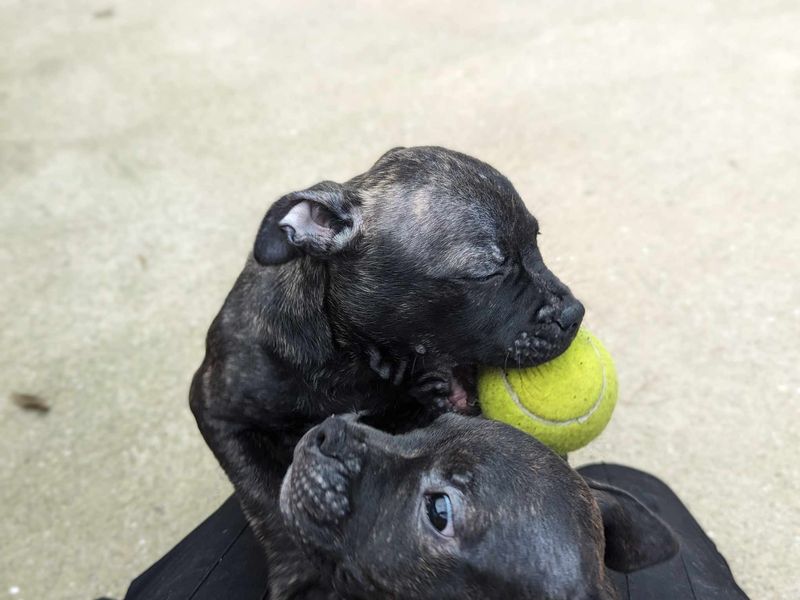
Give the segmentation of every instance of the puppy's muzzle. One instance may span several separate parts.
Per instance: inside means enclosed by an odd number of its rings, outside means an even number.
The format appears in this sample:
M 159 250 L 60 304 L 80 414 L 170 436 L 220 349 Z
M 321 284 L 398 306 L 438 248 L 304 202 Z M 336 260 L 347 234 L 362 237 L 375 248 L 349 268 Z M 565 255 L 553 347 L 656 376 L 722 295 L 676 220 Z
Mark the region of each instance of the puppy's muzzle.
M 581 302 L 570 295 L 562 300 L 546 304 L 535 313 L 530 329 L 519 333 L 508 353 L 519 366 L 534 366 L 555 358 L 565 351 L 576 335 L 585 313 L 585 309 Z
M 296 446 L 292 465 L 286 475 L 281 492 L 281 509 L 285 519 L 290 523 L 302 528 L 304 523 L 312 523 L 317 526 L 331 527 L 340 523 L 350 514 L 350 485 L 362 470 L 365 445 L 348 426 L 348 419 L 332 416 L 307 433 Z

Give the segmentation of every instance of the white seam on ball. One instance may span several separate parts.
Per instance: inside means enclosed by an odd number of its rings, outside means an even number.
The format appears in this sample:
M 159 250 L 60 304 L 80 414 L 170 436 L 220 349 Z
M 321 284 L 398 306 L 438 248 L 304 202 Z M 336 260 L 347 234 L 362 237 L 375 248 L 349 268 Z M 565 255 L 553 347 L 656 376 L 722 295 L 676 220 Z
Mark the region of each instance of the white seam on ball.
M 604 397 L 606 388 L 606 369 L 599 352 L 590 338 L 588 340 L 597 357 L 602 370 L 602 385 L 598 396 L 590 408 L 586 413 L 570 419 L 564 420 L 553 420 L 547 419 L 533 413 L 526 407 L 521 402 L 516 392 L 507 379 L 507 374 L 505 370 L 501 370 L 502 380 L 507 392 L 520 410 L 529 418 L 546 425 L 564 426 L 576 423 L 581 424 L 588 420 L 599 407 Z

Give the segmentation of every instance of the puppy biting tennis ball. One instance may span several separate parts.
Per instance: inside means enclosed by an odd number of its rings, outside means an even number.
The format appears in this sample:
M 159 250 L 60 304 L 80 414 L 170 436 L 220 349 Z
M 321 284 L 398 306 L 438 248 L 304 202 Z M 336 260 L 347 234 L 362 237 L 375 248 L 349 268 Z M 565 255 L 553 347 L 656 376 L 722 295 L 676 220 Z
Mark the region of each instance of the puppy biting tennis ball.
M 618 388 L 616 373 L 612 359 L 599 340 L 582 327 L 567 350 L 557 358 L 536 367 L 521 369 L 486 369 L 480 373 L 478 381 L 478 396 L 481 409 L 486 417 L 507 423 L 533 436 L 559 454 L 564 455 L 586 445 L 601 433 L 609 421 L 616 403 Z

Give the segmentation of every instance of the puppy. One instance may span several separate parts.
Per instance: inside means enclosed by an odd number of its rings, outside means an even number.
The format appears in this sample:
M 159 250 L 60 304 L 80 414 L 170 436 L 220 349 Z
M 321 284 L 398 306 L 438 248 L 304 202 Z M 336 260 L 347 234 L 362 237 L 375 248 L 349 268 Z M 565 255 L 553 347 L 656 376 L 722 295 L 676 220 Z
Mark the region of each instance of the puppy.
M 450 414 L 441 417 L 428 427 L 395 437 L 356 422 L 354 417 L 331 417 L 308 432 L 299 443 L 281 489 L 280 507 L 292 536 L 331 583 L 331 597 L 352 600 L 469 600 L 507 598 L 518 600 L 614 600 L 618 597 L 605 567 L 627 572 L 666 560 L 677 552 L 677 543 L 668 527 L 634 498 L 621 490 L 587 481 L 535 439 L 502 423 Z
M 356 410 L 368 412 L 371 423 L 396 432 L 427 424 L 442 412 L 476 413 L 474 373 L 477 365 L 535 366 L 562 353 L 573 339 L 585 309 L 545 265 L 536 243 L 539 227 L 510 182 L 492 167 L 466 155 L 436 147 L 389 150 L 371 169 L 343 184 L 327 181 L 282 197 L 272 205 L 260 225 L 252 254 L 208 332 L 205 357 L 194 377 L 189 401 L 201 432 L 234 485 L 246 516 L 270 555 L 272 600 L 312 596 L 318 575 L 293 568 L 299 556 L 281 523 L 277 503 L 280 484 L 298 440 L 308 429 L 330 415 Z

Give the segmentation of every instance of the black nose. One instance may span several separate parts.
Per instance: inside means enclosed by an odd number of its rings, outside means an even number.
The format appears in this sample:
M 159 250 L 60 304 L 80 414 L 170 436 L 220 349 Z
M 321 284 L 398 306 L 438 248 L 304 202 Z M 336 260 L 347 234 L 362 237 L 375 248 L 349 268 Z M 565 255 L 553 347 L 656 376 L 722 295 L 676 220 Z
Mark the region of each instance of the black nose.
M 556 319 L 556 321 L 561 328 L 565 330 L 576 328 L 580 325 L 585 313 L 585 308 L 579 301 L 573 298 L 573 299 L 565 301 L 565 304 L 560 314 Z
M 345 420 L 337 417 L 330 417 L 318 426 L 313 438 L 313 442 L 322 454 L 334 458 L 341 458 L 347 443 L 347 426 Z

